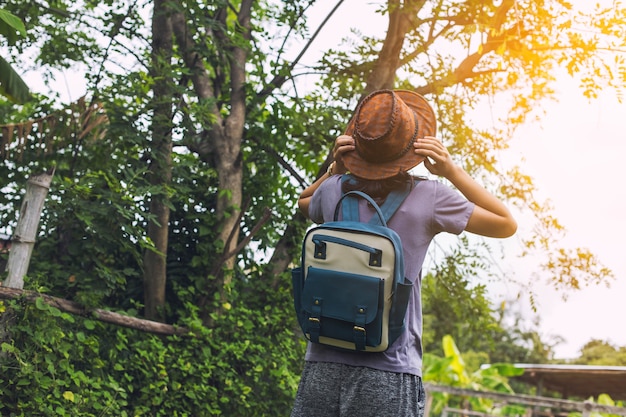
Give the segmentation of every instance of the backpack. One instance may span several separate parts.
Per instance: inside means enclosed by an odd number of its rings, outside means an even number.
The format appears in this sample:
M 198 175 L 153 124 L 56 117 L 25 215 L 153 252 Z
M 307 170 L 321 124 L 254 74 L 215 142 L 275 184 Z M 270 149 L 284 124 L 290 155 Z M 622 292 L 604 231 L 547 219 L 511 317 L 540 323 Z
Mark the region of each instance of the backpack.
M 404 320 L 412 285 L 404 276 L 404 264 L 402 244 L 398 233 L 386 226 L 388 221 L 411 191 L 408 185 L 405 190 L 395 190 L 388 195 L 383 205 L 379 207 L 371 197 L 361 191 L 351 191 L 343 195 L 336 206 L 333 221 L 316 226 L 306 233 L 302 247 L 301 267 L 292 269 L 294 305 L 300 327 L 306 338 L 312 342 L 343 350 L 363 352 L 381 352 L 387 350 L 405 328 Z M 368 223 L 359 222 L 358 198 L 366 199 L 377 211 Z M 341 206 L 343 220 L 337 221 Z M 341 181 L 349 181 L 349 176 L 345 174 Z

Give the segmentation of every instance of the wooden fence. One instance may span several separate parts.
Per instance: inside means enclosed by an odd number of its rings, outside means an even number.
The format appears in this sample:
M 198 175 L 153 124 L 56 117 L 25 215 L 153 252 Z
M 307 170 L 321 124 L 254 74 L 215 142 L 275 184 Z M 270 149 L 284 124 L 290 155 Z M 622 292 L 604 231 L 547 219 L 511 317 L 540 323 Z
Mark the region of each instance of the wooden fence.
M 527 406 L 529 411 L 526 415 L 556 416 L 571 412 L 580 412 L 583 417 L 589 417 L 592 412 L 626 416 L 626 408 L 615 406 L 602 405 L 587 401 L 581 402 L 556 398 L 542 397 L 518 394 L 510 394 L 495 392 L 488 392 L 457 388 L 433 384 L 425 383 L 425 388 L 428 393 L 438 392 L 467 397 L 474 397 L 490 399 L 495 401 L 503 405 L 509 404 Z M 470 417 L 495 417 L 489 414 L 477 412 L 470 410 L 466 410 L 451 408 L 445 408 L 442 413 L 442 417 L 448 417 L 453 414 Z M 430 411 L 430 400 L 426 408 L 426 417 L 429 417 Z

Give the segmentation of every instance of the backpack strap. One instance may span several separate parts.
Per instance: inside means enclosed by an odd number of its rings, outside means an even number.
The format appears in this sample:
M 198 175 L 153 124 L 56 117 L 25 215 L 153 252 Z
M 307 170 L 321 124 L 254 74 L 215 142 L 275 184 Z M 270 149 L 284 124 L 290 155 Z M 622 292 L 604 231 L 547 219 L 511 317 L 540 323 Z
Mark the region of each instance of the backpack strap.
M 407 184 L 403 189 L 396 189 L 391 191 L 386 198 L 384 203 L 380 206 L 368 195 L 359 191 L 354 191 L 344 194 L 337 204 L 334 216 L 335 222 L 338 218 L 338 214 L 339 206 L 342 205 L 342 215 L 344 220 L 349 221 L 359 221 L 358 202 L 357 196 L 364 198 L 376 209 L 378 215 L 373 215 L 368 224 L 378 225 L 382 225 L 386 227 L 388 222 L 411 191 L 411 184 Z M 341 183 L 355 181 L 354 177 L 344 173 L 341 180 Z
M 389 193 L 382 206 L 380 206 L 384 218 L 387 223 L 395 213 L 411 191 L 411 185 L 407 183 L 403 189 L 397 189 L 393 190 Z M 368 224 L 373 224 L 380 225 L 382 224 L 376 216 L 372 216 Z
M 334 216 L 334 220 L 337 221 L 338 219 L 338 211 L 340 204 L 344 204 L 342 207 L 342 212 L 343 220 L 350 221 L 359 221 L 358 202 L 358 198 L 350 196 L 357 193 L 364 194 L 360 192 L 356 192 L 354 193 L 349 193 L 343 194 L 336 207 Z M 348 174 L 343 174 L 341 180 L 342 187 L 344 182 L 355 182 L 354 177 Z M 374 201 L 373 207 L 378 207 Z M 361 196 L 363 198 L 367 199 L 367 197 Z M 343 203 L 341 203 L 343 199 Z

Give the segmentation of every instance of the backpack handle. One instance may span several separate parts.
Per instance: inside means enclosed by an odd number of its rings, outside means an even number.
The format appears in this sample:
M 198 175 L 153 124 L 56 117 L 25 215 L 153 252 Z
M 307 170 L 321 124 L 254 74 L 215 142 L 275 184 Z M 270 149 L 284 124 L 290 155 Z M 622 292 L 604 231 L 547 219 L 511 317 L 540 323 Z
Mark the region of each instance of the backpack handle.
M 390 192 L 381 207 L 366 193 L 356 190 L 343 194 L 336 206 L 334 216 L 334 221 L 338 221 L 338 216 L 339 208 L 343 200 L 346 196 L 351 195 L 345 202 L 342 212 L 344 221 L 359 221 L 358 202 L 357 198 L 352 195 L 360 196 L 368 201 L 376 210 L 378 217 L 374 216 L 369 221 L 370 224 L 387 226 L 387 222 L 392 217 L 411 191 L 412 187 L 416 180 L 415 179 L 413 184 L 408 184 L 402 189 L 395 189 Z M 348 174 L 344 174 L 340 182 L 354 181 L 354 178 Z
M 358 204 L 357 199 L 351 196 L 358 196 L 365 199 L 374 207 L 382 225 L 388 227 L 382 211 L 378 204 L 368 195 L 360 191 L 354 191 L 350 191 L 342 195 L 336 206 L 334 214 L 334 221 L 338 221 L 338 214 L 344 198 L 349 197 L 343 204 L 345 205 L 343 212 L 344 216 L 344 220 L 358 221 L 359 217 L 358 212 Z

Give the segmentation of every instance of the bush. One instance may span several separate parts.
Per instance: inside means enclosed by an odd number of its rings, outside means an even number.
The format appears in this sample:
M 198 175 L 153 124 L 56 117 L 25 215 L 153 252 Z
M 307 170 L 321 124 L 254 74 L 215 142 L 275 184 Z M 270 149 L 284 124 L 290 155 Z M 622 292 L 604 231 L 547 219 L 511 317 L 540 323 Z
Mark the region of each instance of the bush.
M 0 370 L 0 413 L 4 416 L 205 416 L 221 415 L 270 416 L 288 415 L 297 388 L 305 344 L 292 331 L 295 324 L 289 309 L 275 307 L 291 300 L 287 290 L 277 292 L 264 309 L 253 309 L 240 305 L 230 306 L 222 316 L 216 318 L 213 329 L 202 326 L 200 320 L 191 313 L 181 323 L 192 331 L 188 335 L 163 337 L 98 322 L 89 318 L 72 316 L 44 303 L 41 299 L 34 304 L 25 304 L 15 301 L 5 303 L 4 320 L 10 323 L 1 347 Z

